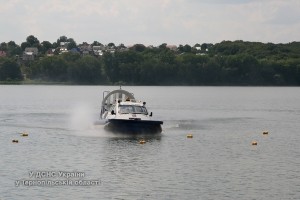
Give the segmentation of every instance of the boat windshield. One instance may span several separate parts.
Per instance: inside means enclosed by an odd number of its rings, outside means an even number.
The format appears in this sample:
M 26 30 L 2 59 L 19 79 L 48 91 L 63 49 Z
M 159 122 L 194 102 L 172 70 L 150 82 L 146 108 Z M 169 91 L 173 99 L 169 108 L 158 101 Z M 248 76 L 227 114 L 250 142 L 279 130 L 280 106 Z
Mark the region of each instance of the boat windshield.
M 129 114 L 127 113 L 136 114 L 143 114 L 147 115 L 148 114 L 147 110 L 144 106 L 128 105 L 119 105 L 119 113 L 122 114 Z

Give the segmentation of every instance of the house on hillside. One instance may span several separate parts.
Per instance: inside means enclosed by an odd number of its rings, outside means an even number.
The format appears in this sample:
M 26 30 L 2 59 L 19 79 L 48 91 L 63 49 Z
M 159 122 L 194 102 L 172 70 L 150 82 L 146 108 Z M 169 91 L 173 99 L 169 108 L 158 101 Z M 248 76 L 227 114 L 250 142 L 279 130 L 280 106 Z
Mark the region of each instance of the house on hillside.
M 38 54 L 38 49 L 35 47 L 27 47 L 23 53 L 23 55 L 22 60 L 25 61 L 31 61 L 35 59 L 35 58 Z
M 177 51 L 177 46 L 175 45 L 167 45 L 166 48 L 170 49 L 172 51 Z
M 101 46 L 94 46 L 92 47 L 93 53 L 95 56 L 102 56 L 103 54 L 104 46 L 103 45 Z
M 0 51 L 0 57 L 6 57 L 7 55 L 5 51 Z
M 81 55 L 89 55 L 93 53 L 92 46 L 89 44 L 85 42 L 84 43 L 78 46 L 78 48 L 79 48 L 81 53 L 83 54 Z
M 105 46 L 106 53 L 107 52 L 108 52 L 112 54 L 114 54 L 116 50 L 116 47 L 114 46 Z
M 51 48 L 47 50 L 46 55 L 47 56 L 53 56 L 55 51 L 55 49 Z
M 129 50 L 129 48 L 125 47 L 121 47 L 117 50 L 120 52 L 130 51 Z
M 70 42 L 60 42 L 60 45 L 59 54 L 66 53 L 68 52 L 68 46 Z

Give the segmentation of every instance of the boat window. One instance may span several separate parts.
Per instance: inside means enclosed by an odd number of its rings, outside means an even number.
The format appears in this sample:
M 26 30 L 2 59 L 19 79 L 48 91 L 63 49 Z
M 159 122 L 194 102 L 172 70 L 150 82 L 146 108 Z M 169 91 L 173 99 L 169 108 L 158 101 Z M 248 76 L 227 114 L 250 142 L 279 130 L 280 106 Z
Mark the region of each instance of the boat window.
M 143 114 L 147 115 L 148 113 L 146 108 L 142 106 L 126 105 L 119 105 L 119 113 L 122 114 L 129 114 L 127 113 L 136 114 Z

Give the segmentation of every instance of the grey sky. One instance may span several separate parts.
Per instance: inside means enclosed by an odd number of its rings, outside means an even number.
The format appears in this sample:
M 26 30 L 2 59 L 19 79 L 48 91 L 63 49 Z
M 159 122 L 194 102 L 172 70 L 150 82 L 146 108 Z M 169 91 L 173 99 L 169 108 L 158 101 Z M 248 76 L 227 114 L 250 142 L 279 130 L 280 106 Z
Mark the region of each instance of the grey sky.
M 98 41 L 104 44 L 113 42 L 117 45 L 121 43 L 128 45 L 139 43 L 157 45 L 164 43 L 171 44 L 193 44 L 206 42 L 215 43 L 225 40 L 238 40 L 281 43 L 300 41 L 300 0 L 42 0 L 0 0 L 0 42 L 7 42 L 12 40 L 19 44 L 25 41 L 27 36 L 32 35 L 38 38 L 41 42 L 45 40 L 53 42 L 63 35 L 74 39 L 77 43 Z

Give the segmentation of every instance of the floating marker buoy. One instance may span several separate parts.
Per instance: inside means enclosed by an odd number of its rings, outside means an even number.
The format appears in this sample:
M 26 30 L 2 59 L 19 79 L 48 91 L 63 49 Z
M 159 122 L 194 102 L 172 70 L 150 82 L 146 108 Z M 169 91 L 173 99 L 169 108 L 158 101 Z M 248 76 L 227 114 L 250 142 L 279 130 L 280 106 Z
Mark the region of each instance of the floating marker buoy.
M 26 137 L 28 136 L 28 133 L 24 132 L 25 133 L 21 133 L 21 136 Z
M 14 139 L 13 141 L 12 139 L 12 143 L 18 143 L 18 140 Z
M 139 143 L 141 144 L 145 144 L 147 142 L 143 139 L 141 139 Z
M 257 145 L 258 144 L 257 141 L 252 141 L 252 145 Z
M 263 131 L 263 135 L 268 135 L 268 131 Z
M 193 138 L 193 135 L 192 134 L 188 134 L 187 137 L 188 138 Z

